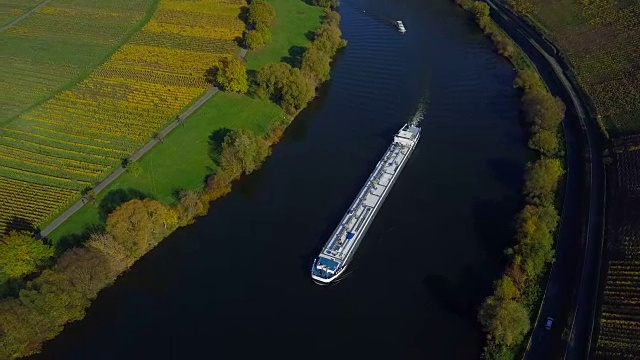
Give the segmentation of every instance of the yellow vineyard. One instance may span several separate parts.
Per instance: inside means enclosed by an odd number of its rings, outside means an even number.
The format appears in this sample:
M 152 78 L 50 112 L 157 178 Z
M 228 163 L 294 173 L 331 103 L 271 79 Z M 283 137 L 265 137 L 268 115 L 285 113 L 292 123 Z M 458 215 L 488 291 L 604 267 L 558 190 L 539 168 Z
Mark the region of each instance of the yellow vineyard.
M 236 55 L 235 39 L 241 36 L 245 25 L 237 18 L 244 0 L 162 0 L 149 22 L 123 46 L 78 85 L 23 113 L 0 129 L 0 229 L 41 225 L 78 198 L 81 190 L 94 185 L 104 177 L 206 90 L 207 85 L 204 80 L 205 71 L 223 58 Z

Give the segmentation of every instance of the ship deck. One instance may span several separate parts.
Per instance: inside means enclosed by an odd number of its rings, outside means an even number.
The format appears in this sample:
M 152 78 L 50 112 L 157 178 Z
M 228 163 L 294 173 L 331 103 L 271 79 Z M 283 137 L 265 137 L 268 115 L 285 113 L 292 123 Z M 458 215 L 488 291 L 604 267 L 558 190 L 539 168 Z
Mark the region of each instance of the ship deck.
M 411 147 L 394 141 L 385 153 L 382 159 L 378 164 L 355 200 L 341 221 L 333 235 L 322 250 L 321 256 L 341 263 L 346 260 L 359 238 L 365 230 L 376 210 L 382 201 L 403 163 L 410 154 Z

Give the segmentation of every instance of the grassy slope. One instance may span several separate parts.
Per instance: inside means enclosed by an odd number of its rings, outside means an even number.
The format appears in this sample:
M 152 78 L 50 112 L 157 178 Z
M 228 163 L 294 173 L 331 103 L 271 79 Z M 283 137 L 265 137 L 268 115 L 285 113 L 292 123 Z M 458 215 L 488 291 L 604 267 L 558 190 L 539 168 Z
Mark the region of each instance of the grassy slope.
M 237 129 L 246 128 L 263 133 L 273 121 L 285 115 L 281 109 L 272 103 L 253 99 L 243 95 L 218 93 L 186 121 L 184 127 L 178 128 L 138 162 L 143 170 L 138 178 L 126 173 L 100 193 L 97 200 L 83 208 L 52 233 L 49 237 L 54 243 L 64 246 L 92 226 L 101 226 L 102 222 L 98 207 L 106 195 L 119 190 L 139 192 L 167 203 L 175 203 L 175 192 L 181 190 L 198 189 L 202 187 L 206 175 L 211 173 L 215 165 L 209 156 L 209 137 L 217 130 L 224 128 Z M 309 6 L 301 0 L 271 0 L 278 14 L 273 29 L 273 42 L 258 52 L 250 52 L 247 58 L 248 68 L 257 68 L 266 63 L 279 61 L 288 55 L 291 46 L 304 46 L 309 42 L 305 34 L 320 26 L 322 9 Z M 296 20 L 290 22 L 289 16 Z
M 306 47 L 310 41 L 308 38 L 309 33 L 319 27 L 323 13 L 323 8 L 308 5 L 302 0 L 268 0 L 274 7 L 276 11 L 276 18 L 273 26 L 272 35 L 272 40 L 268 45 L 261 49 L 249 52 L 247 58 L 247 66 L 251 69 L 257 69 L 266 64 L 276 62 L 282 61 L 286 58 L 291 56 L 290 51 L 293 47 Z

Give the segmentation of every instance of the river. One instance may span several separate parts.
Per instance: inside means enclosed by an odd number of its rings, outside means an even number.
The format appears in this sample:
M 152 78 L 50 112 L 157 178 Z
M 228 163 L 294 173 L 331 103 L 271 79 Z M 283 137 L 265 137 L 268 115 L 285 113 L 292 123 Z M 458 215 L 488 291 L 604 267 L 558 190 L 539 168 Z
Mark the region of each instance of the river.
M 513 218 L 520 205 L 520 191 L 525 164 L 530 155 L 519 119 L 518 95 L 511 85 L 515 74 L 510 64 L 493 52 L 492 46 L 465 14 L 448 0 L 342 0 L 342 30 L 349 43 L 335 61 L 330 80 L 319 97 L 295 120 L 262 168 L 235 185 L 232 193 L 212 206 L 209 215 L 173 234 L 124 274 L 92 304 L 85 319 L 67 326 L 61 336 L 46 344 L 41 359 L 208 358 L 380 358 L 477 359 L 482 351 L 483 335 L 476 319 L 477 308 L 503 266 L 502 252 L 512 239 Z M 422 117 L 422 139 L 364 239 L 345 279 L 334 286 L 318 286 L 309 279 L 312 260 L 333 230 L 400 126 L 412 117 Z M 404 21 L 408 32 L 401 35 L 390 23 L 398 18 Z

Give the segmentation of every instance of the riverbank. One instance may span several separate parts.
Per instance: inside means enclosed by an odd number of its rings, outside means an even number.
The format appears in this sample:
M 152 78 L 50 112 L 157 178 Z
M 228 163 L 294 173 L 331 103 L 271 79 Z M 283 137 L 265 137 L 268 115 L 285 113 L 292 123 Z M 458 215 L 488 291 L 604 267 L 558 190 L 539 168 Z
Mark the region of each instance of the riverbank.
M 320 309 L 335 338 L 348 340 L 336 342 L 334 350 L 349 357 L 436 358 L 479 359 L 483 338 L 474 312 L 500 270 L 499 260 L 505 245 L 511 238 L 509 226 L 520 204 L 518 190 L 527 158 L 526 133 L 518 123 L 519 96 L 512 86 L 514 75 L 511 65 L 496 54 L 472 22 L 464 21 L 465 14 L 448 1 L 343 1 L 341 28 L 350 44 L 337 56 L 329 83 L 321 90 L 323 94 L 298 116 L 260 169 L 239 181 L 229 195 L 213 204 L 209 215 L 177 231 L 141 259 L 112 286 L 102 292 L 82 320 L 66 326 L 63 334 L 47 344 L 40 358 L 202 357 L 247 358 L 270 356 L 320 358 L 322 354 L 307 351 L 321 347 L 326 338 L 309 336 L 309 324 L 317 323 Z M 401 125 L 415 116 L 423 117 L 423 137 L 359 249 L 348 277 L 334 287 L 317 287 L 308 276 L 313 260 Z M 386 19 L 401 19 L 407 26 L 407 33 L 401 34 Z M 254 346 L 244 346 L 248 338 Z
M 94 201 L 84 207 L 47 237 L 61 250 L 88 237 L 88 232 L 103 228 L 105 218 L 100 209 L 106 206 L 113 208 L 111 198 L 123 203 L 128 198 L 144 196 L 156 199 L 168 205 L 173 205 L 177 203 L 176 193 L 185 190 L 201 190 L 207 176 L 214 172 L 217 166 L 210 155 L 211 141 L 210 137 L 213 132 L 224 128 L 238 130 L 247 129 L 264 136 L 272 125 L 287 115 L 278 106 L 267 100 L 255 99 L 245 95 L 218 93 L 215 97 L 209 100 L 182 125 L 163 140 L 161 144 L 138 162 L 141 169 L 139 174 L 125 174 L 101 192 Z M 256 71 L 264 64 L 285 59 L 290 56 L 290 51 L 300 52 L 301 48 L 309 44 L 308 34 L 320 26 L 323 10 L 300 1 L 270 0 L 278 14 L 294 13 L 296 21 L 288 22 L 277 16 L 274 22 L 272 42 L 261 49 L 248 51 L 246 57 L 248 71 Z
M 564 56 L 551 44 L 500 2 L 490 1 L 492 18 L 523 48 L 536 65 L 542 77 L 552 91 L 560 96 L 568 106 L 567 118 L 564 123 L 564 130 L 567 147 L 567 161 L 568 171 L 564 196 L 564 203 L 554 263 L 552 267 L 540 312 L 526 355 L 530 359 L 548 359 L 549 352 L 571 358 L 582 358 L 582 353 L 587 349 L 593 321 L 594 291 L 598 286 L 597 278 L 598 258 L 602 243 L 602 233 L 604 214 L 604 180 L 602 152 L 603 141 L 597 119 L 591 111 L 589 102 L 582 93 L 570 70 L 564 62 Z M 546 316 L 556 318 L 551 332 L 545 329 Z M 565 334 L 571 334 L 572 341 L 567 343 Z
M 82 319 L 85 309 L 100 291 L 179 226 L 189 225 L 195 217 L 205 215 L 210 200 L 215 200 L 229 191 L 231 182 L 244 173 L 249 173 L 259 166 L 268 152 L 263 151 L 252 160 L 257 162 L 250 168 L 245 167 L 247 158 L 228 158 L 227 154 L 239 151 L 248 142 L 261 142 L 265 146 L 273 145 L 290 119 L 279 107 L 266 100 L 260 100 L 237 94 L 225 94 L 214 97 L 195 113 L 193 119 L 161 141 L 160 145 L 139 161 L 126 166 L 136 171 L 130 171 L 109 186 L 87 206 L 73 216 L 70 222 L 57 230 L 59 237 L 52 236 L 59 251 L 82 243 L 86 245 L 66 250 L 51 269 L 45 270 L 23 289 L 17 299 L 4 299 L 0 304 L 3 331 L 0 357 L 12 358 L 37 352 L 42 342 L 55 336 L 66 322 Z M 310 32 L 337 29 L 339 18 L 336 13 L 326 13 L 325 26 L 318 30 L 323 10 L 300 2 L 301 7 L 314 10 L 306 12 L 310 17 L 296 29 L 306 35 Z M 242 162 L 242 170 L 238 174 L 230 170 L 238 162 Z M 68 302 L 74 304 L 58 311 L 54 309 Z M 92 273 L 87 281 L 81 281 L 82 273 Z M 207 178 L 207 191 L 200 192 Z M 229 141 L 229 133 L 235 133 L 235 140 Z M 43 303 L 37 309 L 33 308 L 32 303 Z M 212 116 L 219 117 L 219 121 L 210 121 Z M 297 17 L 305 13 L 297 11 Z M 306 28 L 315 25 L 313 29 Z M 70 235 L 75 230 L 81 230 Z
M 564 203 L 557 191 L 566 166 L 563 137 L 560 133 L 565 116 L 565 107 L 559 98 L 554 98 L 534 65 L 523 51 L 494 21 L 490 15 L 491 10 L 488 3 L 456 0 L 458 4 L 473 15 L 480 28 L 495 44 L 497 52 L 509 60 L 514 66 L 517 76 L 514 86 L 521 90 L 524 121 L 530 132 L 529 148 L 538 152 L 538 159 L 528 165 L 523 192 L 525 206 L 516 218 L 516 230 L 515 243 L 505 251 L 510 259 L 502 277 L 494 283 L 494 294 L 485 299 L 478 316 L 487 334 L 487 344 L 483 355 L 488 359 L 512 358 L 524 352 L 524 342 L 531 329 L 531 323 L 536 324 L 540 315 L 540 306 L 548 273 L 548 267 L 553 261 L 558 225 L 561 221 L 557 208 L 562 208 Z

